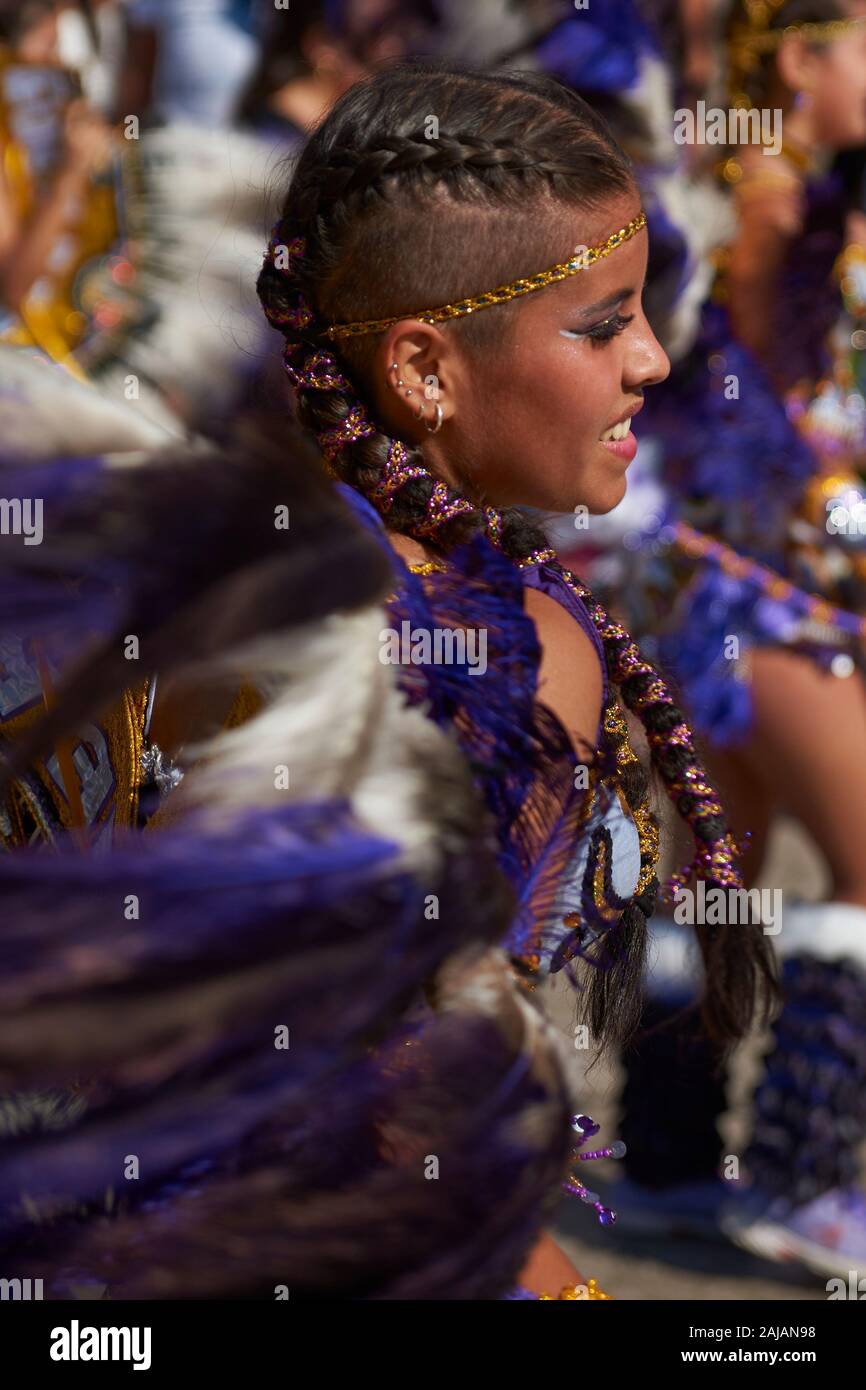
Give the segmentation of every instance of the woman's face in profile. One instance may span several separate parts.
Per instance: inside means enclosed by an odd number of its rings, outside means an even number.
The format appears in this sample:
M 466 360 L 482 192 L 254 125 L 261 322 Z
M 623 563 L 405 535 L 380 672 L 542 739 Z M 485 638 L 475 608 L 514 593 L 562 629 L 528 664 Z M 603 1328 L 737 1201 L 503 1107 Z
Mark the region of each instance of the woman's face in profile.
M 35 64 L 49 64 L 58 62 L 58 20 L 54 5 L 39 4 L 35 5 L 25 3 L 22 7 L 23 12 L 19 21 L 18 36 L 14 44 L 15 55 L 22 61 Z

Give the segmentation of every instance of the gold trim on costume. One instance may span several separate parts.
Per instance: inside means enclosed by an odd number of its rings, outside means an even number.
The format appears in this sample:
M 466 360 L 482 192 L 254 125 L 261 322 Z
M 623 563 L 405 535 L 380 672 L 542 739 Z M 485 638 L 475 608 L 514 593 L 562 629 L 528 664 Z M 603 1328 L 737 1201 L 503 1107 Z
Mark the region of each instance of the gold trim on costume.
M 408 569 L 412 574 L 424 577 L 436 573 L 446 572 L 447 568 L 446 564 L 440 561 L 434 561 L 417 562 L 408 565 Z
M 596 1300 L 611 1301 L 614 1297 L 602 1290 L 595 1279 L 591 1277 L 585 1285 L 571 1285 L 563 1287 L 558 1296 L 542 1293 L 538 1297 L 538 1301 L 585 1301 Z
M 109 743 L 116 780 L 115 825 L 129 827 L 136 825 L 141 779 L 141 757 L 144 745 L 143 733 L 149 683 L 146 679 L 138 688 L 126 691 L 104 720 L 104 725 Z
M 75 746 L 83 739 L 80 731 L 68 739 L 66 764 L 58 766 L 59 778 L 50 769 L 51 758 L 59 755 L 57 746 L 31 764 L 26 776 L 12 782 L 0 812 L 8 816 L 11 828 L 10 838 L 0 830 L 0 843 L 10 847 L 20 846 L 35 836 L 53 845 L 58 830 L 81 834 L 82 841 L 103 828 L 109 822 L 115 827 L 131 827 L 136 824 L 141 776 L 141 758 L 148 683 L 144 682 L 136 691 L 125 691 L 108 713 L 91 726 L 104 741 L 106 759 L 113 787 L 97 819 L 88 822 L 81 808 L 82 785 L 74 761 Z M 43 704 L 35 704 L 12 719 L 0 720 L 0 738 L 13 742 L 34 725 L 43 713 Z M 45 796 L 46 804 L 40 804 L 36 797 L 37 784 Z M 25 829 L 25 815 L 33 823 L 29 830 Z

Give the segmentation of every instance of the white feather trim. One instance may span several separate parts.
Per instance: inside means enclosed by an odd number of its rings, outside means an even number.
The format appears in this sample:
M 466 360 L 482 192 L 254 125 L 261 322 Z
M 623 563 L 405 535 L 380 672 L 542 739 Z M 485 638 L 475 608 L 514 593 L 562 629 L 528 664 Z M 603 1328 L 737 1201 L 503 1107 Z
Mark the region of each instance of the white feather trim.
M 347 797 L 361 825 L 402 847 L 407 865 L 433 871 L 439 863 L 442 805 L 458 787 L 465 792 L 464 770 L 456 748 L 418 709 L 409 708 L 394 681 L 393 668 L 380 662 L 380 634 L 389 622 L 383 610 L 375 606 L 350 615 L 336 615 L 289 634 L 272 636 L 231 652 L 208 675 L 249 681 L 268 700 L 265 709 L 246 723 L 188 751 L 185 760 L 196 760 L 173 796 L 182 804 L 201 806 L 214 821 L 231 821 L 245 808 L 320 797 Z M 281 789 L 275 768 L 288 769 L 288 789 Z

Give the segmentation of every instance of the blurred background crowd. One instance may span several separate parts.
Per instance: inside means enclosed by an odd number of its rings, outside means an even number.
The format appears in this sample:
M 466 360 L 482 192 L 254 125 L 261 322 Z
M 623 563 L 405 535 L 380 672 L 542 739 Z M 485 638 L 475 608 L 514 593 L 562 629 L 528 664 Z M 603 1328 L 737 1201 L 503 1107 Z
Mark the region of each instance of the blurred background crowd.
M 476 0 L 290 0 L 1 0 L 0 13 L 0 342 L 34 348 L 114 399 L 136 399 L 139 418 L 171 430 L 180 425 L 217 432 L 253 373 L 263 370 L 261 317 L 253 300 L 254 273 L 286 173 L 284 163 L 340 93 L 382 61 L 409 56 L 454 59 L 474 67 L 548 66 L 568 80 L 572 71 L 600 109 L 608 110 L 633 88 L 643 61 L 645 24 L 651 24 L 659 45 L 646 72 L 657 128 L 632 116 L 631 123 L 663 165 L 705 163 L 714 151 L 692 145 L 675 149 L 660 113 L 672 100 L 693 102 L 718 90 L 727 0 L 644 0 L 639 10 L 607 0 L 577 7 L 565 0 Z

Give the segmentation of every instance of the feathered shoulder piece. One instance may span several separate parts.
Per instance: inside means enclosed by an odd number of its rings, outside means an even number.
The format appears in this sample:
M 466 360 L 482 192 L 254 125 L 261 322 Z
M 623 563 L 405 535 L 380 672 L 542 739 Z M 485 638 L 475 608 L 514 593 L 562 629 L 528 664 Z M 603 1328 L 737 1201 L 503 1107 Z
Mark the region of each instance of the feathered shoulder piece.
M 457 748 L 393 687 L 395 675 L 377 657 L 390 571 L 385 558 L 304 458 L 263 442 L 232 452 L 153 459 L 137 470 L 58 462 L 30 471 L 0 467 L 0 493 L 45 500 L 45 545 L 0 547 L 0 635 L 41 641 L 62 670 L 55 707 L 0 760 L 0 785 L 107 703 L 130 677 L 123 639 L 137 636 L 143 665 L 166 679 L 247 669 L 255 654 L 279 652 L 281 681 L 248 720 L 245 743 L 219 734 L 208 758 L 192 763 L 167 804 L 203 778 L 227 739 L 232 753 L 215 782 L 171 824 L 115 839 L 98 855 L 65 837 L 54 856 L 28 848 L 0 856 L 0 895 L 10 927 L 0 942 L 0 1140 L 0 1235 L 21 1276 L 44 1278 L 47 1298 L 107 1286 L 112 1298 L 209 1297 L 494 1298 L 516 1277 L 568 1155 L 568 1100 L 552 1048 L 496 946 L 510 924 L 511 896 L 480 824 L 477 798 Z M 456 680 L 452 706 L 477 720 L 476 676 Z M 446 1185 L 428 1181 L 431 1155 L 449 1176 Z M 275 783 L 276 748 L 291 777 Z M 431 685 L 438 709 L 450 697 Z
M 390 551 L 396 585 L 388 603 L 390 627 L 382 633 L 381 659 L 396 664 L 398 683 L 412 702 L 424 707 L 432 720 L 456 736 L 489 811 L 500 862 L 520 900 L 511 936 L 515 944 L 529 939 L 531 923 L 538 924 L 561 906 L 562 880 L 575 851 L 585 799 L 575 777 L 576 754 L 560 721 L 537 697 L 541 651 L 534 623 L 524 608 L 524 574 L 483 536 L 449 555 L 447 564 L 415 574 L 391 548 L 380 519 L 365 500 L 345 488 L 347 501 Z M 569 594 L 557 594 L 558 600 L 568 607 Z

